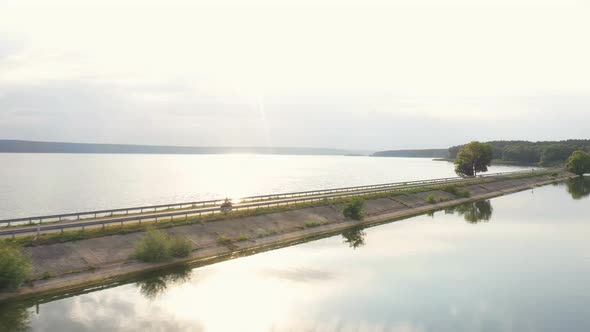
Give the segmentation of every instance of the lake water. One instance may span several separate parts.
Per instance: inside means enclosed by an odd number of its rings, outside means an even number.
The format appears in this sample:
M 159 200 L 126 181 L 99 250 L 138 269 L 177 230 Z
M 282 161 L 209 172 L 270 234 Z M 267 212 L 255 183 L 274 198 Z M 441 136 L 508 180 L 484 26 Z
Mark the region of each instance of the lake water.
M 76 154 L 0 154 L 0 219 L 123 207 L 148 205 L 264 194 L 414 180 L 455 176 L 452 163 L 435 161 L 429 159 L 328 156 L 233 155 L 170 155 Z M 502 172 L 523 169 L 519 167 L 493 166 L 489 172 Z
M 552 185 L 362 230 L 353 230 L 341 235 L 193 269 L 182 270 L 166 275 L 144 277 L 132 283 L 39 304 L 22 304 L 19 310 L 0 308 L 0 330 L 5 331 L 30 328 L 35 331 L 336 331 L 447 331 L 452 332 L 473 331 L 590 331 L 590 247 L 587 242 L 590 231 L 590 178 Z

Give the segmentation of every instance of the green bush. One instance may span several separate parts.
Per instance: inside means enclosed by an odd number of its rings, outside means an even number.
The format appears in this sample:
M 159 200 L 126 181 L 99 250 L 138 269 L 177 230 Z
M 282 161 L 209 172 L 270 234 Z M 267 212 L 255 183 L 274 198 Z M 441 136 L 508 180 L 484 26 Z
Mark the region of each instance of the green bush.
M 469 190 L 465 189 L 461 189 L 453 185 L 450 185 L 445 187 L 444 186 L 443 190 L 456 196 L 468 198 L 466 197 L 470 197 L 470 193 Z
M 426 201 L 431 204 L 432 204 L 436 203 L 436 199 L 435 199 L 434 195 L 430 194 L 426 197 Z
M 7 243 L 0 243 L 0 289 L 14 290 L 21 286 L 30 276 L 32 271 L 32 264 L 31 259 L 29 256 L 22 252 L 22 248 L 16 245 Z
M 153 229 L 149 229 L 141 239 L 135 243 L 134 257 L 142 261 L 153 262 L 164 261 L 170 259 L 171 255 L 171 248 L 169 236 L 165 232 Z
M 171 255 L 175 257 L 185 257 L 189 256 L 192 250 L 192 245 L 191 241 L 187 238 L 183 236 L 178 235 L 170 236 L 170 247 Z
M 166 232 L 150 228 L 140 240 L 135 243 L 135 250 L 133 256 L 141 261 L 152 262 L 158 262 L 165 261 L 173 257 L 187 257 L 190 253 L 192 249 L 192 242 L 184 236 L 176 235 L 169 236 Z
M 363 198 L 359 197 L 354 197 L 350 203 L 345 207 L 343 211 L 343 215 L 347 218 L 353 219 L 356 220 L 362 220 L 362 219 L 364 215 L 364 206 L 365 202 Z

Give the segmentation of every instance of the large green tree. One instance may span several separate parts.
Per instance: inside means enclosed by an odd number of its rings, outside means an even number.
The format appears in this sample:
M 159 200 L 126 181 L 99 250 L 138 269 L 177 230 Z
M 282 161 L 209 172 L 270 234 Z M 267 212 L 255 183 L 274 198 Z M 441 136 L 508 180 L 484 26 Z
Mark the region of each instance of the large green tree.
M 455 172 L 460 175 L 465 176 L 475 176 L 480 172 L 486 172 L 491 163 L 493 156 L 492 147 L 491 145 L 474 141 L 467 144 L 460 149 L 455 160 Z
M 590 155 L 582 151 L 576 151 L 567 159 L 566 164 L 567 170 L 580 176 L 586 173 L 590 173 Z

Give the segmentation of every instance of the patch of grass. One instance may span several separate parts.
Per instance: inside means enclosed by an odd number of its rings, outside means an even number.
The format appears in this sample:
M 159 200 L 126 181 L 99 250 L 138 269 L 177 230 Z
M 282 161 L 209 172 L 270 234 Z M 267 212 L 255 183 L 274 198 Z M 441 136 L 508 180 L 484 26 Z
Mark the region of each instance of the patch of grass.
M 23 283 L 30 278 L 32 271 L 32 264 L 30 256 L 24 253 L 21 247 L 15 244 L 5 243 L 0 243 L 0 290 L 6 289 L 9 290 L 14 290 L 20 287 Z
M 307 229 L 308 228 L 319 226 L 321 225 L 321 223 L 317 221 L 309 220 L 311 221 L 306 221 L 304 225 Z
M 54 276 L 50 273 L 51 272 L 45 271 L 40 278 L 40 280 L 43 280 L 48 279 Z
M 347 218 L 357 220 L 362 220 L 364 215 L 364 208 L 365 200 L 362 198 L 357 196 L 352 199 L 344 209 L 343 211 L 343 215 Z
M 250 236 L 246 234 L 240 234 L 239 238 L 238 236 L 238 241 L 246 241 L 250 239 Z
M 229 244 L 231 241 L 232 240 L 228 237 L 224 235 L 220 235 L 217 240 L 217 243 L 220 244 Z
M 426 201 L 431 204 L 432 204 L 436 203 L 436 199 L 434 195 L 430 194 L 426 197 Z

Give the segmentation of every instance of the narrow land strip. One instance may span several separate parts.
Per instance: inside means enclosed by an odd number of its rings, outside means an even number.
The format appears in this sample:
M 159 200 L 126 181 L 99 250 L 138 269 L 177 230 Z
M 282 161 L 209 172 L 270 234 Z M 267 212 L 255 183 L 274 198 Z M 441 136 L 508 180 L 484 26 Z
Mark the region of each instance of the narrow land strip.
M 10 222 L 0 220 L 0 224 L 5 226 L 0 229 L 0 237 L 12 237 L 38 233 L 42 234 L 61 233 L 65 230 L 97 228 L 115 224 L 126 225 L 145 222 L 158 222 L 158 220 L 172 220 L 186 219 L 211 215 L 221 212 L 218 205 L 202 206 L 149 211 L 145 206 L 141 213 L 117 214 L 79 219 L 60 218 L 56 221 L 50 220 L 31 222 L 38 217 L 23 218 L 28 221 Z M 464 185 L 470 183 L 478 183 L 495 181 L 499 179 L 523 176 L 527 177 L 534 173 L 526 171 L 519 171 L 510 173 L 489 174 L 484 177 L 472 178 L 456 178 L 438 179 L 395 183 L 390 185 L 378 185 L 320 190 L 298 193 L 270 195 L 264 195 L 270 199 L 236 202 L 233 206 L 233 211 L 249 211 L 254 209 L 286 206 L 308 202 L 315 202 L 326 199 L 333 199 L 358 195 L 368 195 L 398 191 L 410 190 L 433 186 L 457 184 Z M 550 173 L 549 170 L 542 173 Z
M 174 234 L 182 234 L 191 240 L 194 250 L 189 257 L 158 264 L 138 262 L 129 258 L 133 250 L 135 242 L 142 236 L 141 232 L 101 237 L 78 241 L 30 247 L 26 248 L 33 260 L 34 272 L 34 281 L 24 286 L 15 293 L 0 293 L 0 300 L 18 297 L 23 298 L 66 291 L 99 285 L 142 272 L 188 263 L 198 265 L 245 255 L 305 241 L 311 239 L 337 234 L 352 227 L 369 226 L 409 217 L 465 203 L 494 197 L 572 178 L 573 174 L 561 173 L 557 176 L 549 175 L 505 180 L 469 185 L 463 187 L 471 192 L 471 198 L 462 198 L 440 190 L 401 194 L 366 200 L 366 218 L 362 221 L 346 220 L 341 213 L 344 203 L 338 203 L 234 219 L 191 224 L 169 228 L 165 231 Z M 437 203 L 427 203 L 427 196 L 434 196 Z M 221 243 L 220 238 L 230 239 L 227 243 Z

